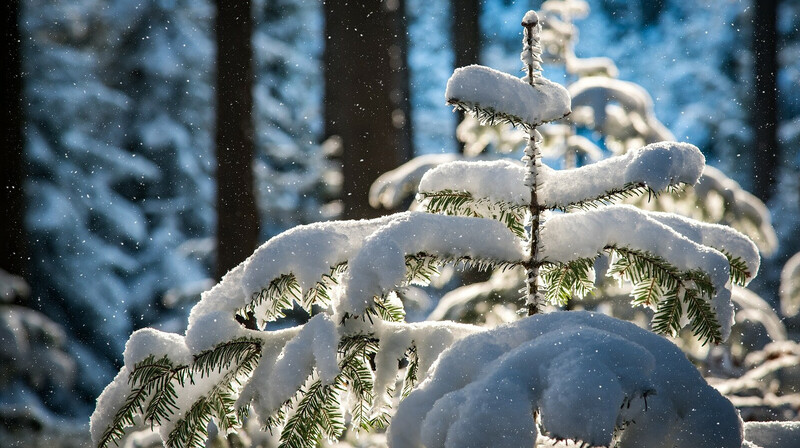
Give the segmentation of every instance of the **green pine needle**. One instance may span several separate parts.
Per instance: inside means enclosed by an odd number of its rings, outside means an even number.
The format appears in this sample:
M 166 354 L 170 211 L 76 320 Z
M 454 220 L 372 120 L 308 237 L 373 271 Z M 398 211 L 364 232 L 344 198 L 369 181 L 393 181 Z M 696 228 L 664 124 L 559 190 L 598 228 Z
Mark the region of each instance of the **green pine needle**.
M 420 192 L 418 196 L 427 212 L 449 215 L 490 218 L 498 221 L 504 224 L 516 235 L 521 238 L 525 238 L 524 220 L 528 210 L 528 204 L 515 204 L 483 198 L 476 198 L 468 191 L 458 191 L 446 189 L 434 192 Z

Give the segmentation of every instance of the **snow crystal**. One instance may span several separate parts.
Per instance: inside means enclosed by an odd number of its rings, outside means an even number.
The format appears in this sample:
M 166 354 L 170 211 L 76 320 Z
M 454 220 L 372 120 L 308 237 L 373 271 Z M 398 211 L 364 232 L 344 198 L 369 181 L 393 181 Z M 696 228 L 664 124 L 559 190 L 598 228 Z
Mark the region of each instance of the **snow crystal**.
M 388 432 L 389 445 L 393 447 L 450 447 L 533 446 L 538 433 L 532 412 L 538 409 L 545 431 L 552 437 L 576 439 L 595 445 L 610 445 L 615 427 L 627 426 L 619 438 L 620 447 L 693 447 L 704 446 L 741 447 L 741 422 L 733 405 L 707 384 L 681 351 L 666 339 L 626 322 L 598 314 L 572 311 L 538 315 L 504 326 L 464 338 L 442 354 L 431 376 L 400 404 Z
M 448 103 L 464 103 L 470 108 L 479 108 L 512 116 L 531 126 L 535 126 L 564 117 L 570 113 L 570 98 L 566 90 L 560 85 L 540 77 L 534 87 L 519 78 L 484 66 L 472 65 L 456 69 L 447 84 L 446 95 Z
M 526 257 L 516 237 L 500 222 L 488 219 L 438 215 L 420 212 L 409 212 L 393 216 L 391 222 L 367 238 L 360 250 L 350 261 L 348 270 L 345 276 L 345 289 L 338 313 L 349 312 L 360 316 L 371 303 L 373 296 L 380 296 L 403 283 L 406 275 L 405 256 L 422 252 L 438 257 L 467 257 L 520 263 Z

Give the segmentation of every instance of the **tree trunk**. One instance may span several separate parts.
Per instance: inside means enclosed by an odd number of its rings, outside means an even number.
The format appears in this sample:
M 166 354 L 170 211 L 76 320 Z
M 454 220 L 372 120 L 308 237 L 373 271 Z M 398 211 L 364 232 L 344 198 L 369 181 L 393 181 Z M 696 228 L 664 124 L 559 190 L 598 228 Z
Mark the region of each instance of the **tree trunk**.
M 0 221 L 0 233 L 4 241 L 0 246 L 0 268 L 12 274 L 27 277 L 27 259 L 26 234 L 24 224 L 25 204 L 23 190 L 24 168 L 24 148 L 22 98 L 21 42 L 19 24 L 20 4 L 19 0 L 9 0 L 3 9 L 5 21 L 2 43 L 5 62 L 4 84 L 6 102 L 2 112 L 3 151 L 4 159 L 0 165 L 0 179 L 2 179 L 2 204 L 4 216 Z
M 325 13 L 325 137 L 337 135 L 342 139 L 343 149 L 341 159 L 343 174 L 342 198 L 345 218 L 365 218 L 377 216 L 381 213 L 368 205 L 368 194 L 371 183 L 381 174 L 410 159 L 412 153 L 407 56 L 407 42 L 405 8 L 404 0 L 370 0 L 361 2 L 328 1 L 324 3 Z
M 458 68 L 473 64 L 479 63 L 480 52 L 481 48 L 481 34 L 479 22 L 480 13 L 481 9 L 479 0 L 452 0 L 451 5 L 453 17 L 453 21 L 451 25 L 451 33 L 455 57 L 454 62 L 454 68 Z M 464 118 L 464 111 L 457 111 L 456 128 Z M 457 146 L 462 153 L 464 146 L 462 142 L 457 141 Z
M 778 0 L 765 0 L 758 3 L 754 9 L 754 30 L 752 47 L 754 59 L 754 99 L 751 111 L 752 124 L 755 131 L 755 148 L 753 174 L 754 194 L 766 203 L 774 192 L 777 176 L 777 167 L 779 156 L 777 133 L 778 116 L 776 75 L 778 70 L 777 55 L 777 38 L 776 25 Z
M 254 153 L 254 126 L 252 120 L 253 97 L 252 92 L 253 81 L 251 36 L 253 24 L 250 0 L 217 0 L 217 12 L 216 35 L 217 40 L 216 117 L 217 202 L 217 251 L 216 278 L 221 278 L 226 272 L 240 263 L 255 250 L 258 242 L 259 220 L 254 197 L 253 163 Z

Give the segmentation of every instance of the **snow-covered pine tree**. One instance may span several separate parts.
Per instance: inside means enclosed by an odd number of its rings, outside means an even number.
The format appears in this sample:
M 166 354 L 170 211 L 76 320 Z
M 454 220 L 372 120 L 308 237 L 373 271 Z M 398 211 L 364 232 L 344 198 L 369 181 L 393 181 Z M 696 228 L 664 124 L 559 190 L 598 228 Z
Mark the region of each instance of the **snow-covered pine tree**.
M 211 421 L 223 432 L 234 430 L 247 418 L 256 418 L 265 428 L 280 430 L 282 447 L 303 447 L 339 437 L 347 426 L 364 429 L 386 426 L 394 403 L 407 395 L 396 412 L 398 430 L 389 429 L 390 446 L 459 446 L 534 445 L 539 428 L 551 437 L 608 445 L 616 437 L 622 446 L 640 446 L 643 442 L 673 446 L 741 446 L 741 423 L 731 404 L 712 389 L 676 348 L 662 338 L 621 321 L 582 311 L 541 314 L 489 332 L 479 327 L 447 322 L 404 323 L 404 309 L 395 292 L 411 282 L 427 282 L 444 263 L 490 268 L 526 268 L 526 304 L 530 313 L 536 313 L 543 300 L 561 301 L 593 289 L 593 258 L 604 252 L 612 255 L 617 277 L 635 284 L 637 301 L 656 307 L 655 329 L 672 334 L 687 320 L 701 341 L 717 342 L 726 337 L 732 320 L 729 285 L 746 283 L 758 271 L 759 255 L 752 242 L 734 230 L 666 214 L 604 204 L 609 198 L 635 192 L 653 192 L 698 180 L 705 161 L 697 148 L 685 143 L 659 143 L 586 167 L 558 172 L 540 162 L 537 126 L 570 113 L 570 100 L 566 89 L 541 77 L 538 16 L 532 11 L 523 18 L 525 79 L 519 79 L 480 65 L 457 69 L 448 83 L 448 101 L 482 119 L 508 121 L 528 130 L 524 167 L 509 161 L 448 163 L 426 174 L 419 188 L 428 212 L 406 212 L 366 221 L 338 221 L 297 227 L 268 241 L 206 294 L 192 310 L 185 336 L 148 329 L 137 330 L 126 344 L 124 367 L 100 397 L 90 425 L 95 445 L 103 448 L 121 440 L 129 426 L 154 426 L 169 447 L 202 446 Z M 305 325 L 269 331 L 269 325 L 296 303 L 317 314 Z M 257 328 L 240 323 L 249 312 L 257 317 Z M 528 372 L 530 364 L 543 367 L 539 374 Z M 441 356 L 456 340 L 468 338 Z M 415 390 L 419 380 L 431 378 Z

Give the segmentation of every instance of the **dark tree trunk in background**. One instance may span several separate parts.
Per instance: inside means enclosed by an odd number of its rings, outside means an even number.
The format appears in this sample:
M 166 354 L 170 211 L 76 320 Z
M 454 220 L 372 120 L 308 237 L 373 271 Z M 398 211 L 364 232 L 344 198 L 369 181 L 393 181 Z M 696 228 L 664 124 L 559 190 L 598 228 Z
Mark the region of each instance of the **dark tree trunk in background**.
M 343 174 L 342 198 L 345 218 L 365 218 L 379 216 L 380 212 L 368 206 L 368 193 L 371 183 L 381 174 L 410 159 L 412 153 L 405 5 L 403 0 L 349 2 L 328 0 L 324 3 L 325 15 L 325 137 L 336 135 L 341 137 L 343 148 L 341 159 Z
M 645 27 L 656 23 L 663 9 L 664 5 L 664 0 L 640 0 L 640 5 L 642 16 L 642 23 Z
M 254 151 L 253 98 L 252 93 L 253 79 L 251 39 L 253 24 L 250 0 L 217 0 L 216 37 L 217 41 L 216 120 L 217 196 L 217 254 L 216 275 L 217 279 L 241 262 L 254 251 L 258 243 L 259 223 L 254 194 L 253 165 Z
M 4 3 L 3 12 L 5 25 L 3 29 L 2 49 L 4 62 L 4 86 L 6 102 L 2 112 L 2 123 L 3 159 L 0 163 L 0 179 L 2 179 L 2 204 L 3 216 L 0 220 L 0 231 L 3 241 L 0 245 L 0 268 L 12 274 L 25 277 L 27 273 L 27 261 L 26 238 L 24 227 L 24 197 L 23 193 L 24 161 L 22 93 L 21 42 L 18 20 L 20 1 L 10 0 Z
M 479 0 L 451 0 L 451 6 L 453 17 L 453 21 L 451 25 L 451 33 L 455 57 L 454 66 L 456 68 L 479 63 L 480 52 L 481 48 L 481 32 L 479 22 L 481 7 Z M 464 119 L 464 113 L 458 110 L 456 126 Z M 463 153 L 463 144 L 457 141 L 457 145 Z
M 754 100 L 751 110 L 752 123 L 755 131 L 755 148 L 753 173 L 754 194 L 766 203 L 771 197 L 776 183 L 779 154 L 777 131 L 778 118 L 776 77 L 778 69 L 777 54 L 777 38 L 776 25 L 778 0 L 764 0 L 754 4 L 753 40 L 754 72 Z

